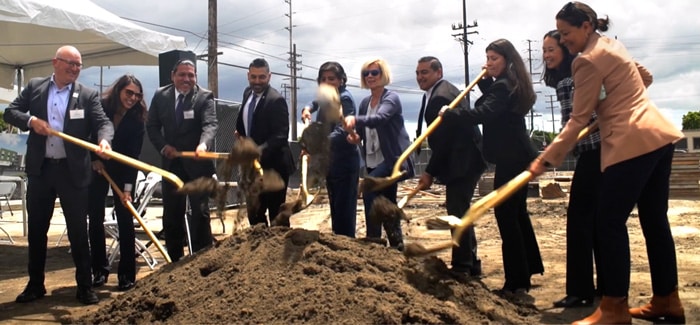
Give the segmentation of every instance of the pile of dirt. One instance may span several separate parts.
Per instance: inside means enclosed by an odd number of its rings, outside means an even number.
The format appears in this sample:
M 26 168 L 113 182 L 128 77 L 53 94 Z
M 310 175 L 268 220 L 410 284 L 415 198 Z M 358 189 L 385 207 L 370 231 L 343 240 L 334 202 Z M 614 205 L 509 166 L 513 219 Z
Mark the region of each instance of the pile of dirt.
M 307 230 L 257 226 L 237 233 L 204 252 L 164 267 L 138 282 L 136 288 L 115 298 L 112 302 L 87 315 L 77 315 L 63 321 L 82 324 L 91 323 L 274 323 L 350 324 L 451 323 L 467 324 L 495 322 L 502 323 L 535 324 L 538 312 L 530 302 L 523 302 L 513 297 L 505 299 L 490 292 L 480 280 L 451 274 L 440 259 L 433 257 L 407 259 L 400 251 L 354 239 Z

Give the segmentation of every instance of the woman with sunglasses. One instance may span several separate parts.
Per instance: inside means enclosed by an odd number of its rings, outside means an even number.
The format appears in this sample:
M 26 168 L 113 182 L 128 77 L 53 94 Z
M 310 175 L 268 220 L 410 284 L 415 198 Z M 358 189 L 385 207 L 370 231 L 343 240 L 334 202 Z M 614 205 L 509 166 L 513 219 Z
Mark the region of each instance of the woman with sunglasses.
M 600 132 L 597 129 L 576 144 L 573 153 L 577 157 L 575 171 L 572 179 L 567 210 L 566 237 L 566 296 L 562 299 L 554 302 L 554 307 L 579 307 L 592 305 L 594 296 L 596 291 L 594 283 L 593 263 L 595 257 L 595 265 L 600 269 L 600 248 L 594 245 L 595 223 L 600 176 Z M 561 119 L 563 126 L 570 119 L 574 89 L 573 79 L 571 73 L 571 63 L 576 56 L 560 43 L 561 37 L 558 31 L 552 30 L 545 34 L 543 40 L 543 59 L 545 63 L 543 78 L 546 85 L 556 89 L 557 98 L 561 108 Z M 598 271 L 597 283 L 602 283 L 601 275 Z M 594 113 L 591 122 L 596 119 Z
M 123 202 L 132 201 L 131 195 L 137 175 L 137 170 L 131 167 L 113 160 L 102 160 L 94 154 L 92 164 L 94 174 L 89 193 L 89 233 L 91 252 L 93 279 L 93 287 L 100 287 L 106 283 L 110 270 L 106 255 L 105 235 L 103 223 L 105 218 L 105 199 L 110 186 L 106 179 L 100 173 L 104 171 L 113 179 L 125 196 L 121 199 L 114 197 L 114 203 L 118 226 L 120 246 L 120 259 L 118 271 L 118 290 L 123 291 L 128 290 L 134 287 L 136 274 L 135 255 L 135 235 L 133 217 Z M 137 159 L 141 151 L 145 129 L 145 122 L 147 115 L 147 109 L 143 97 L 143 88 L 140 81 L 130 73 L 119 78 L 106 92 L 101 102 L 107 117 L 113 122 L 115 131 L 111 148 L 115 151 Z
M 373 59 L 364 63 L 361 71 L 361 88 L 370 89 L 370 96 L 364 98 L 360 103 L 358 116 L 345 116 L 346 131 L 356 130 L 357 133 L 348 135 L 348 142 L 357 144 L 362 142 L 362 156 L 365 162 L 368 176 L 380 178 L 390 176 L 395 163 L 403 152 L 410 144 L 408 134 L 405 128 L 401 102 L 397 93 L 385 88 L 390 82 L 391 78 L 389 67 L 383 59 Z M 397 183 L 375 192 L 363 192 L 367 232 L 367 239 L 378 242 L 381 238 L 381 230 L 384 226 L 390 246 L 402 251 L 404 246 L 400 220 L 395 220 L 381 225 L 370 219 L 369 215 L 375 198 L 381 195 L 395 204 L 398 186 Z M 406 177 L 413 177 L 414 173 L 412 161 L 409 157 L 401 166 L 401 170 L 407 171 Z
M 657 108 L 650 100 L 646 88 L 652 79 L 651 74 L 631 57 L 620 42 L 601 35 L 597 31 L 607 31 L 609 19 L 599 19 L 593 9 L 581 2 L 569 2 L 556 15 L 557 29 L 561 35 L 561 41 L 571 53 L 579 53 L 572 66 L 575 88 L 571 117 L 561 132 L 540 157 L 532 163 L 529 169 L 534 175 L 542 175 L 547 165 L 559 165 L 569 150 L 575 145 L 577 135 L 588 123 L 593 112 L 598 116 L 601 139 L 601 177 L 596 218 L 596 242 L 601 249 L 602 301 L 594 313 L 574 324 L 631 323 L 631 317 L 653 320 L 662 318 L 673 323 L 685 323 L 684 311 L 678 295 L 678 280 L 675 247 L 667 216 L 670 172 L 675 143 L 684 136 Z M 628 295 L 630 280 L 630 250 L 626 222 L 636 204 L 639 221 L 645 237 L 651 277 L 653 296 L 650 303 L 640 308 L 628 309 Z
M 524 118 L 535 102 L 536 97 L 529 74 L 519 53 L 508 40 L 500 39 L 489 44 L 486 48 L 486 64 L 487 76 L 477 83 L 483 94 L 475 103 L 474 109 L 442 110 L 447 118 L 458 118 L 468 125 L 483 124 L 483 153 L 485 160 L 495 165 L 494 188 L 500 187 L 521 173 L 536 156 L 537 151 L 529 138 Z M 527 210 L 527 188 L 523 187 L 494 209 L 502 243 L 502 255 L 505 280 L 503 287 L 495 292 L 502 295 L 525 294 L 531 287 L 531 275 L 544 273 L 544 268 L 535 234 Z

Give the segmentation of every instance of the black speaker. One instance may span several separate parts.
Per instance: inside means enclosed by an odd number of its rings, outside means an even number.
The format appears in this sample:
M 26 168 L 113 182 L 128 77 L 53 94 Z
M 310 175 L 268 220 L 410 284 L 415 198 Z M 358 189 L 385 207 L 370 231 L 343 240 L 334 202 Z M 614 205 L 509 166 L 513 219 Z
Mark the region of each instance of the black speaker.
M 161 87 L 172 83 L 171 77 L 171 73 L 174 66 L 178 61 L 183 60 L 191 60 L 196 65 L 196 56 L 194 52 L 190 51 L 172 50 L 174 51 L 165 52 L 159 54 L 159 72 L 160 82 L 159 87 Z

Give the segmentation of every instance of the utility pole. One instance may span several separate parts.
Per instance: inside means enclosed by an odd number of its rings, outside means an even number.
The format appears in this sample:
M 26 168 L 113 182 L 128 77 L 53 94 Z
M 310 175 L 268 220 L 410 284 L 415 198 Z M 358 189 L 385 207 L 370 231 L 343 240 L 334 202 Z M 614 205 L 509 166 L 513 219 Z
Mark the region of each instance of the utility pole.
M 218 98 L 218 62 L 217 58 L 218 54 L 218 40 L 217 36 L 218 32 L 217 27 L 217 0 L 208 0 L 208 52 L 207 56 L 208 76 L 208 87 L 212 92 L 215 98 Z
M 286 101 L 288 98 L 288 94 L 289 90 L 291 87 L 290 85 L 286 83 L 282 83 L 281 86 L 282 91 L 282 95 L 285 99 Z
M 555 135 L 557 134 L 556 129 L 555 122 L 559 120 L 555 119 L 554 110 L 555 107 L 554 104 L 556 102 L 554 98 L 557 95 L 549 94 L 548 93 L 549 100 L 546 102 L 551 105 L 550 106 L 552 119 L 551 122 L 552 122 L 553 134 Z
M 291 98 L 290 105 L 290 120 L 292 135 L 292 139 L 297 140 L 297 122 L 296 124 L 297 116 L 297 71 L 302 70 L 296 66 L 301 64 L 301 61 L 297 61 L 297 56 L 301 58 L 301 55 L 297 55 L 296 50 L 296 46 L 293 42 L 293 27 L 297 27 L 292 23 L 292 19 L 294 12 L 292 10 L 292 0 L 284 0 L 284 2 L 289 4 L 289 13 L 284 15 L 289 18 L 289 26 L 284 28 L 289 31 L 289 62 L 288 66 L 290 70 Z
M 467 25 L 466 6 L 466 0 L 463 0 L 463 16 L 462 23 L 452 24 L 452 31 L 460 30 L 463 32 L 451 35 L 454 37 L 461 37 L 461 42 L 463 46 L 464 57 L 465 77 L 465 87 L 470 83 L 469 72 L 469 64 L 468 57 L 469 45 L 473 44 L 473 42 L 468 40 L 468 34 L 478 34 L 478 31 L 468 32 L 468 28 L 479 27 L 477 22 L 475 19 L 472 25 Z M 468 108 L 470 108 L 470 103 L 469 98 L 467 95 L 466 103 Z

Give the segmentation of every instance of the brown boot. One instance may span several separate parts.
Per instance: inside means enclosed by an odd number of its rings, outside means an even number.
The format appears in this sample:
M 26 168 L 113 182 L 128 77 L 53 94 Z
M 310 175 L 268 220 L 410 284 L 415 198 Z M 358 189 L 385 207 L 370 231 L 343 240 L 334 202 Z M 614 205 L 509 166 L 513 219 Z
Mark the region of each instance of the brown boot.
M 651 302 L 641 307 L 634 308 L 630 308 L 629 311 L 632 317 L 642 319 L 653 321 L 658 320 L 663 320 L 667 322 L 678 324 L 685 324 L 684 310 L 678 295 L 678 289 L 676 288 L 672 293 L 666 296 L 660 296 L 654 295 L 651 300 Z
M 631 324 L 631 317 L 629 313 L 629 307 L 627 301 L 627 297 L 619 297 L 603 296 L 599 306 L 594 312 L 594 313 L 583 319 L 571 324 L 576 325 L 605 324 Z

